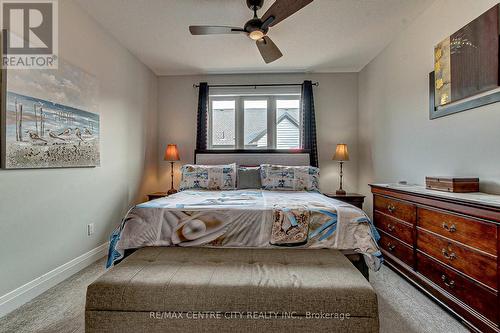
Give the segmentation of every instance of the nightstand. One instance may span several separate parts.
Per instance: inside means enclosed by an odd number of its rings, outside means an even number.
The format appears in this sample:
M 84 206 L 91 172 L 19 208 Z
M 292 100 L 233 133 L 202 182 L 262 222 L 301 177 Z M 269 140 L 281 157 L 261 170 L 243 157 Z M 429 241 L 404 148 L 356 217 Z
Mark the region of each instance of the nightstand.
M 153 193 L 147 194 L 148 200 L 149 201 L 156 199 L 157 199 L 168 196 L 166 192 L 157 192 Z
M 365 196 L 360 194 L 352 193 L 348 193 L 345 195 L 337 195 L 334 193 L 323 193 L 325 196 L 339 200 L 353 205 L 361 209 L 363 205 Z

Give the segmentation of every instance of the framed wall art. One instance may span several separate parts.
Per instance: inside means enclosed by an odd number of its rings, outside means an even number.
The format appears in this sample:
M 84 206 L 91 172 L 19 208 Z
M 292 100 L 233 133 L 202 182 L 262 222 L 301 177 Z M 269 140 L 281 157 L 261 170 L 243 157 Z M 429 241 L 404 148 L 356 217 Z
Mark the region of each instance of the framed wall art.
M 36 69 L 2 70 L 1 126 L 2 168 L 9 169 L 57 168 L 76 167 L 95 167 L 100 165 L 100 117 L 98 111 L 98 86 L 96 78 L 79 68 L 60 60 L 58 69 Z
M 436 45 L 434 49 L 434 71 L 429 75 L 430 103 L 430 119 L 436 118 L 500 101 L 499 80 L 499 6 L 498 4 L 462 28 Z

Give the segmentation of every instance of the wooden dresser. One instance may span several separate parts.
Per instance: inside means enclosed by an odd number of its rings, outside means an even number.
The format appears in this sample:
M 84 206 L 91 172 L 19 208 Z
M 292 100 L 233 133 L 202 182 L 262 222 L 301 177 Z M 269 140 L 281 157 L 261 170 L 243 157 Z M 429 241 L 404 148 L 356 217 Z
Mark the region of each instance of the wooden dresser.
M 478 193 L 465 194 L 449 193 L 427 190 L 424 187 L 378 184 L 372 185 L 374 222 L 381 236 L 380 245 L 387 265 L 401 274 L 446 308 L 459 316 L 468 327 L 475 331 L 490 332 L 500 332 L 500 300 L 498 291 L 500 284 L 500 197 Z

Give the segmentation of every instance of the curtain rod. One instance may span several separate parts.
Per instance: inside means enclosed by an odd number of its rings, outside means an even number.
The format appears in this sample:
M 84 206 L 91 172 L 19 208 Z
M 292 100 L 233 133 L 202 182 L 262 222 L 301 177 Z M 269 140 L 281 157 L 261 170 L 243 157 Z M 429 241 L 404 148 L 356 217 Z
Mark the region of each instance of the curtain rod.
M 286 83 L 284 84 L 242 84 L 228 85 L 230 84 L 223 85 L 225 84 L 217 85 L 208 85 L 208 87 L 255 87 L 253 88 L 260 87 L 283 86 L 301 86 L 302 84 L 300 83 L 296 84 Z M 319 82 L 315 82 L 311 84 L 316 87 L 319 86 Z M 199 84 L 193 84 L 193 88 L 199 88 Z

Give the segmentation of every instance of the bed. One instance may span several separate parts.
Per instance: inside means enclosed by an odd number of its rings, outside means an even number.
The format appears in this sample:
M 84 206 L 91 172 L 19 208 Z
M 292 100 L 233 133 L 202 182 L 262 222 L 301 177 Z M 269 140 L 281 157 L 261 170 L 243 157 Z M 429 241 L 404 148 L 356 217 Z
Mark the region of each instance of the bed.
M 377 245 L 378 234 L 366 215 L 356 207 L 312 191 L 270 191 L 263 180 L 261 185 L 238 190 L 185 190 L 173 195 L 139 204 L 131 209 L 111 237 L 107 266 L 114 266 L 88 287 L 85 316 L 86 332 L 190 332 L 194 331 L 219 332 L 292 331 L 317 332 L 379 332 L 377 295 L 367 280 L 367 273 L 357 265 L 362 257 L 363 267 L 378 270 L 383 260 Z M 235 162 L 241 165 L 257 165 L 264 163 L 309 166 L 309 154 L 248 154 L 198 153 L 194 160 L 200 164 L 217 165 Z M 266 166 L 260 165 L 257 179 L 264 179 Z M 317 184 L 317 171 L 311 184 Z M 365 273 L 365 279 L 356 268 Z M 312 169 L 299 167 L 295 170 Z
M 318 193 L 302 191 L 270 191 L 257 189 L 222 191 L 210 191 L 188 190 L 166 197 L 137 205 L 129 211 L 118 228 L 111 235 L 107 266 L 111 266 L 123 259 L 132 250 L 146 247 L 165 246 L 226 248 L 268 248 L 289 247 L 305 249 L 325 248 L 342 250 L 355 264 L 361 254 L 367 266 L 374 270 L 378 270 L 383 261 L 377 242 L 379 237 L 370 220 L 363 211 L 353 206 Z M 309 165 L 309 157 L 308 153 L 259 153 L 195 152 L 195 163 L 213 165 L 234 162 L 240 165 L 258 165 L 262 163 L 294 165 Z

